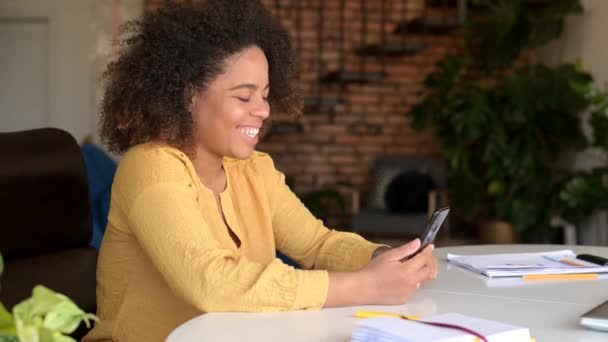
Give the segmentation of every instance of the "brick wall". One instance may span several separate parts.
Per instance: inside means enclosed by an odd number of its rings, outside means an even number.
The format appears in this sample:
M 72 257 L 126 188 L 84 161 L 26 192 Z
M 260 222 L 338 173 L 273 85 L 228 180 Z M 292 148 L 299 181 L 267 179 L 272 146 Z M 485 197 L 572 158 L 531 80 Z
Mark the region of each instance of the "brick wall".
M 437 61 L 458 46 L 458 32 L 446 35 L 427 36 L 428 48 L 410 56 L 384 57 L 385 67 L 388 77 L 380 82 L 368 84 L 349 84 L 341 91 L 346 104 L 329 109 L 306 111 L 300 119 L 304 132 L 296 134 L 271 135 L 259 145 L 259 149 L 270 153 L 281 170 L 295 178 L 296 190 L 302 192 L 343 181 L 350 182 L 364 194 L 369 190 L 371 165 L 379 156 L 430 155 L 438 154 L 438 147 L 429 131 L 422 133 L 414 132 L 409 126 L 409 120 L 405 114 L 420 98 L 419 93 L 422 89 L 422 82 L 433 69 Z M 337 97 L 340 91 L 340 85 L 320 85 L 317 81 L 320 62 L 326 71 L 338 68 L 339 40 L 339 1 L 325 1 L 323 45 L 324 52 L 319 61 L 319 47 L 317 41 L 318 13 L 318 1 L 302 1 L 302 11 L 301 84 L 306 97 L 314 96 L 319 85 L 326 97 Z M 346 1 L 345 28 L 346 63 L 347 69 L 356 71 L 360 69 L 362 59 L 352 51 L 361 45 L 361 1 Z M 379 30 L 380 1 L 367 1 L 368 33 L 365 39 L 367 43 L 379 42 L 381 37 Z M 400 41 L 400 37 L 390 33 L 401 18 L 401 1 L 386 1 L 387 25 L 387 41 Z M 279 16 L 292 33 L 293 41 L 297 48 L 296 23 L 297 12 L 292 1 L 280 1 L 285 8 L 278 11 Z M 382 70 L 379 57 L 365 57 L 365 70 L 378 71 Z M 408 17 L 413 16 L 421 1 L 409 0 Z M 273 7 L 275 1 L 265 1 Z
M 318 81 L 320 65 L 324 70 L 337 69 L 339 59 L 339 0 L 325 1 L 323 45 L 323 55 L 319 54 L 318 33 L 318 7 L 321 0 L 302 0 L 300 63 L 301 84 L 305 97 L 314 96 L 319 90 L 327 97 L 336 97 L 341 93 L 345 103 L 334 107 L 305 111 L 303 116 L 299 118 L 303 131 L 299 133 L 272 134 L 264 138 L 257 148 L 272 155 L 278 168 L 295 179 L 296 191 L 300 194 L 339 182 L 351 182 L 362 194 L 363 202 L 371 184 L 371 165 L 375 159 L 385 156 L 435 155 L 440 152 L 431 132 L 418 133 L 411 129 L 406 113 L 419 99 L 423 80 L 434 69 L 435 63 L 447 53 L 459 48 L 459 32 L 433 36 L 427 35 L 428 48 L 413 55 L 396 57 L 385 57 L 384 69 L 389 76 L 380 82 L 368 84 L 351 84 L 341 87 L 335 84 L 321 85 Z M 363 60 L 352 51 L 361 45 L 361 1 L 347 0 L 345 16 L 345 64 L 349 70 L 358 71 Z M 292 35 L 296 48 L 298 39 L 296 32 L 297 21 L 296 0 L 278 0 L 278 9 L 276 0 L 264 0 L 266 4 L 279 16 Z M 381 1 L 368 1 L 366 10 L 368 27 L 364 40 L 368 43 L 379 42 L 381 37 L 379 19 Z M 396 42 L 403 38 L 391 33 L 401 18 L 403 0 L 386 0 L 387 41 Z M 366 70 L 378 71 L 382 69 L 380 57 L 367 57 L 364 62 Z M 409 0 L 407 7 L 408 18 L 419 15 L 422 0 Z M 166 1 L 148 0 L 146 10 L 153 10 Z M 429 7 L 428 14 L 440 14 L 437 10 Z M 286 118 L 273 118 L 283 122 Z

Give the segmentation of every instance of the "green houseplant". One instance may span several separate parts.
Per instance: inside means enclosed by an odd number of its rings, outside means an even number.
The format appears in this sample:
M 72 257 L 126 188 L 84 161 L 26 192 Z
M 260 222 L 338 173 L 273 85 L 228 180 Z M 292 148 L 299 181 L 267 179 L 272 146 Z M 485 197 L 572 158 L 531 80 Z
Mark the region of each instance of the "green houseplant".
M 534 64 L 518 68 L 520 54 L 560 36 L 565 16 L 582 11 L 577 0 L 555 0 L 541 10 L 529 8 L 524 0 L 488 0 L 479 2 L 487 9 L 481 17 L 471 20 L 465 32 L 465 49 L 460 55 L 449 56 L 439 62 L 437 70 L 425 80 L 426 94 L 425 99 L 409 112 L 415 129 L 433 129 L 449 164 L 450 189 L 451 201 L 461 215 L 471 222 L 504 221 L 511 223 L 523 241 L 543 241 L 547 239 L 551 218 L 563 203 L 559 195 L 569 176 L 568 170 L 556 167 L 565 151 L 587 147 L 587 141 L 581 128 L 579 114 L 594 102 L 581 90 L 592 87 L 592 77 L 575 66 L 567 64 L 554 68 Z
M 16 305 L 12 310 L 12 315 L 0 301 L 0 342 L 76 342 L 73 338 L 66 335 L 73 333 L 83 320 L 89 328 L 91 320 L 96 321 L 97 317 L 92 314 L 84 313 L 70 298 L 37 284 L 32 291 L 32 296 Z M 0 278 L 4 268 L 4 263 L 0 253 Z
M 570 176 L 564 179 L 560 188 L 558 207 L 559 215 L 568 222 L 578 225 L 599 209 L 608 209 L 608 166 L 604 163 L 591 169 L 573 172 Z M 604 155 L 604 159 L 608 154 L 608 93 L 599 89 L 593 85 L 578 84 L 576 89 L 592 103 L 589 110 L 590 140 L 589 145 Z

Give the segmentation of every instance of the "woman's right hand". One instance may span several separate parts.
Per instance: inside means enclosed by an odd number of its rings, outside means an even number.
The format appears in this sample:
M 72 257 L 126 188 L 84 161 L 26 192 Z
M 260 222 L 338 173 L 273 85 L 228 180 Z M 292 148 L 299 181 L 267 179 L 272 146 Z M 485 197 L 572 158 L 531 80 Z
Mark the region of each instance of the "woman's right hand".
M 437 260 L 433 253 L 433 245 L 426 246 L 422 251 L 412 258 L 401 262 L 401 260 L 417 251 L 420 246 L 420 240 L 416 239 L 399 247 L 387 251 L 372 259 L 368 265 L 357 274 L 361 279 L 362 289 L 366 295 L 368 304 L 403 304 L 408 301 L 422 283 L 437 277 Z

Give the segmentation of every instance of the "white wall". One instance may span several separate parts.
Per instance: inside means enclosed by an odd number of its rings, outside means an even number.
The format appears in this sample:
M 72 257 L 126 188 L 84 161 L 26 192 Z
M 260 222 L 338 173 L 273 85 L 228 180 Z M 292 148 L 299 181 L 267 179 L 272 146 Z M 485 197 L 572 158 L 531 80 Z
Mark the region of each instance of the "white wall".
M 561 62 L 574 62 L 580 59 L 586 69 L 592 73 L 597 82 L 604 84 L 608 84 L 608 1 L 604 0 L 581 0 L 584 10 L 583 14 L 571 17 L 567 22 L 564 33 L 560 39 L 541 50 L 539 55 L 544 62 L 554 65 Z
M 50 126 L 66 129 L 79 141 L 89 138 L 95 142 L 99 141 L 98 133 L 99 105 L 103 92 L 100 77 L 111 57 L 111 43 L 116 16 L 114 6 L 118 2 L 121 22 L 140 17 L 143 13 L 145 0 L 53 0 L 0 0 L 0 25 L 3 31 L 0 37 L 8 53 L 1 57 L 0 79 L 3 83 L 0 87 L 0 132 Z M 39 30 L 33 31 L 39 25 Z

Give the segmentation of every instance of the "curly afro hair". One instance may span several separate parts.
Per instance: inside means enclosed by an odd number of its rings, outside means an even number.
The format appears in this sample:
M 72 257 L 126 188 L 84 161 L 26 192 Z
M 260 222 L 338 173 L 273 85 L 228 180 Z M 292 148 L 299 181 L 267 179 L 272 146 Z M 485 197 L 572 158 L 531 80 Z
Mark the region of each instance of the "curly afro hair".
M 130 22 L 122 28 L 126 37 L 120 42 L 123 47 L 117 60 L 109 64 L 103 76 L 107 84 L 101 106 L 101 137 L 111 151 L 121 153 L 135 145 L 151 141 L 157 141 L 187 150 L 193 146 L 193 120 L 189 109 L 192 96 L 195 92 L 204 90 L 211 80 L 223 72 L 224 64 L 227 58 L 251 46 L 256 46 L 263 50 L 268 61 L 270 89 L 269 100 L 273 112 L 289 114 L 299 114 L 301 110 L 301 100 L 295 83 L 296 79 L 295 64 L 288 33 L 269 12 L 259 0 L 208 0 L 189 5 L 171 5 L 145 16 L 142 20 Z

